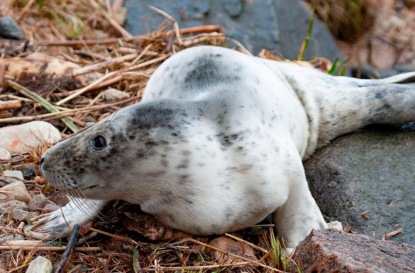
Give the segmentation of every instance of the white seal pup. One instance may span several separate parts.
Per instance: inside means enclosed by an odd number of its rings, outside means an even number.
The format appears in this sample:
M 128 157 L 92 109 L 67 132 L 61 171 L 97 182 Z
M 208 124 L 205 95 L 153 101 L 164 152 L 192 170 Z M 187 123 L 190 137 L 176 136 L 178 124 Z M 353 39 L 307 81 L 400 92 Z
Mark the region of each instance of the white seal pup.
M 372 123 L 401 124 L 415 120 L 415 77 L 415 73 L 408 73 L 380 80 L 363 80 L 345 77 L 336 77 L 291 63 L 277 62 L 250 56 L 228 49 L 209 46 L 202 46 L 184 50 L 165 61 L 149 80 L 141 103 L 124 108 L 93 126 L 57 144 L 46 152 L 41 161 L 41 169 L 47 179 L 57 188 L 65 191 L 76 198 L 66 206 L 28 227 L 27 234 L 49 239 L 67 235 L 75 224 L 83 224 L 97 214 L 107 201 L 117 199 L 140 205 L 143 211 L 154 215 L 167 226 L 198 235 L 222 234 L 254 225 L 271 213 L 279 234 L 289 248 L 294 247 L 314 229 L 324 229 L 327 225 L 307 185 L 302 161 L 310 156 L 314 151 L 336 137 Z

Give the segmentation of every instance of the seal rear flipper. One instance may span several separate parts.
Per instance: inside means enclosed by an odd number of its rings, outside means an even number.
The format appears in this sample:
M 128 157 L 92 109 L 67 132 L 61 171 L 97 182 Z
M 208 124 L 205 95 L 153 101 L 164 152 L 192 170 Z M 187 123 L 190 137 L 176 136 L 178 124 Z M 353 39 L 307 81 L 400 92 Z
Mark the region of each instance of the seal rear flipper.
M 327 144 L 336 137 L 359 129 L 372 124 L 382 124 L 401 125 L 410 122 L 415 121 L 415 72 L 412 72 L 377 80 L 355 79 L 344 77 L 335 77 L 328 75 L 321 74 L 315 78 L 316 84 L 319 88 L 309 87 L 310 92 L 297 92 L 303 104 L 307 110 L 310 124 L 310 139 L 307 152 L 305 158 L 311 155 L 317 147 L 319 148 Z M 337 84 L 326 84 L 329 82 L 337 82 Z M 306 89 L 304 85 L 301 88 Z
M 404 73 L 381 79 L 365 80 L 358 80 L 361 81 L 365 81 L 362 83 L 357 85 L 364 87 L 363 86 L 383 85 L 384 84 L 397 84 L 414 83 L 415 85 L 415 72 L 407 72 L 409 73 Z

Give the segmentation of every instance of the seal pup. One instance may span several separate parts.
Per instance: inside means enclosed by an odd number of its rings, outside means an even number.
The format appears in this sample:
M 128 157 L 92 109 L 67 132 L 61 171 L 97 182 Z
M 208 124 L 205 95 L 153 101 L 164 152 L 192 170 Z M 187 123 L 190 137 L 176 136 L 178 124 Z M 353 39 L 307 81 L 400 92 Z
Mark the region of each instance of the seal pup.
M 25 232 L 37 238 L 51 239 L 68 235 L 74 224 L 83 224 L 97 214 L 109 200 L 120 199 L 139 205 L 143 211 L 154 215 L 166 225 L 189 233 L 201 235 L 221 234 L 254 225 L 272 213 L 274 222 L 287 247 L 291 249 L 307 236 L 312 229 L 325 229 L 327 225 L 309 190 L 302 163 L 317 149 L 336 137 L 373 123 L 402 124 L 415 120 L 415 72 L 378 80 L 363 80 L 345 77 L 336 77 L 291 63 L 277 62 L 250 56 L 228 49 L 210 46 L 200 46 L 184 50 L 165 61 L 150 78 L 141 102 L 124 108 L 85 130 L 57 144 L 46 152 L 40 162 L 42 172 L 53 186 L 75 197 L 70 203 L 28 227 Z

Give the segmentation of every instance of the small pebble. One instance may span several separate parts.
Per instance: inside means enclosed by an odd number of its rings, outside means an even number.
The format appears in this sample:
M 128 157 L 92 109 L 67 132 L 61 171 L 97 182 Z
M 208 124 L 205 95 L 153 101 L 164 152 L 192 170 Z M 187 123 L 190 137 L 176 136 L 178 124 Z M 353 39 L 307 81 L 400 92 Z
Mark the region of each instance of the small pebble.
M 28 203 L 30 211 L 34 211 L 38 209 L 43 209 L 47 203 L 48 201 L 48 199 L 42 194 L 38 194 L 34 196 L 33 197 L 29 203 Z
M 27 203 L 31 202 L 31 197 L 25 186 L 23 182 L 19 181 L 7 185 L 0 188 L 0 203 L 2 203 L 14 200 L 21 201 Z
M 20 240 L 24 240 L 24 237 L 21 235 L 10 234 L 6 235 L 0 238 L 0 245 L 7 241 L 13 241 Z
M 44 214 L 52 212 L 61 208 L 61 207 L 53 203 L 49 204 L 46 204 L 43 208 L 41 212 L 41 214 Z
M 5 203 L 0 203 L 0 213 L 6 213 L 11 209 L 17 208 L 18 209 L 28 209 L 28 205 L 22 201 L 12 200 Z
M 1 148 L 0 149 L 0 160 L 9 160 L 11 159 L 11 155 L 10 152 L 5 149 Z
M 110 88 L 102 92 L 102 95 L 105 101 L 117 101 L 129 98 L 130 97 L 129 93 L 118 90 L 113 88 Z
M 44 257 L 40 256 L 39 256 L 30 262 L 30 263 L 26 271 L 26 273 L 51 273 L 52 271 L 52 264 L 50 260 Z
M 15 170 L 5 170 L 3 173 L 3 175 L 15 178 L 22 180 L 24 180 L 23 173 L 21 171 Z
M 15 20 L 11 17 L 7 16 L 8 17 L 0 17 L 0 37 L 8 39 L 21 40 L 25 39 L 23 33 L 18 25 Z
M 31 165 L 26 166 L 23 170 L 22 168 L 22 172 L 24 179 L 29 180 L 33 177 L 35 176 L 36 172 L 35 166 Z
M 10 213 L 12 219 L 18 222 L 25 220 L 28 220 L 34 217 L 29 216 L 29 212 L 25 210 L 21 209 L 12 209 Z

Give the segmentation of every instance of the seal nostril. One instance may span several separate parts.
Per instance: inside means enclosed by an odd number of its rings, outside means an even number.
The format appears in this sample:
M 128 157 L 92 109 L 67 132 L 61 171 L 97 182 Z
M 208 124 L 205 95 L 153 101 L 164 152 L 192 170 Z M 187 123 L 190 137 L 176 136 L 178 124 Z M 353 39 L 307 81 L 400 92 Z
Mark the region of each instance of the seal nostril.
M 44 161 L 44 160 L 43 156 L 40 160 L 40 165 L 42 165 Z

